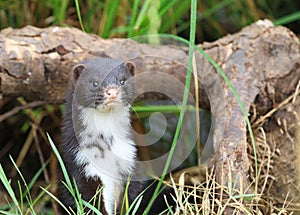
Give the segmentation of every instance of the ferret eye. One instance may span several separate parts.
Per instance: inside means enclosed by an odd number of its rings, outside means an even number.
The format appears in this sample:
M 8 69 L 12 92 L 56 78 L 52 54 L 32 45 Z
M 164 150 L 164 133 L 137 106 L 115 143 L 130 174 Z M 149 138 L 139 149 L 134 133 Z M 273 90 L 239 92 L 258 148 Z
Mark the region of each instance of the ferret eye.
M 125 83 L 125 79 L 121 79 L 120 82 L 121 85 L 124 85 Z
M 95 81 L 93 81 L 93 87 L 98 87 L 99 86 L 99 82 Z

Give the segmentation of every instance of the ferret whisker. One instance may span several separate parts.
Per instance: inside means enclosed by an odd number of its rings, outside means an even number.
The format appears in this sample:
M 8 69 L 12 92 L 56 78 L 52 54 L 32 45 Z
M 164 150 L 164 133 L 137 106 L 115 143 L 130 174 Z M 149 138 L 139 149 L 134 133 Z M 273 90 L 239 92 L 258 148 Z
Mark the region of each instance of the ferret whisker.
M 99 94 L 95 93 L 94 102 L 94 108 L 97 108 L 97 99 L 98 95 Z

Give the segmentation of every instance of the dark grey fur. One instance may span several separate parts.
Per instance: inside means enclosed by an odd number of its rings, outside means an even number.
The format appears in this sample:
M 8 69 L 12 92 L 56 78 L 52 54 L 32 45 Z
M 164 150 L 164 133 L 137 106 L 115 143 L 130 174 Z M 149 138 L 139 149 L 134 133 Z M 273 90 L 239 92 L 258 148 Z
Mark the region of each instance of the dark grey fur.
M 121 87 L 122 95 L 121 101 L 125 107 L 133 101 L 133 85 L 130 80 L 134 73 L 132 64 L 126 64 L 119 60 L 97 58 L 83 62 L 78 66 L 74 67 L 70 81 L 68 93 L 66 100 L 62 132 L 62 143 L 60 148 L 63 159 L 69 175 L 70 177 L 75 179 L 76 182 L 83 199 L 88 201 L 93 197 L 97 190 L 102 184 L 99 179 L 86 178 L 83 171 L 84 166 L 79 165 L 75 162 L 76 154 L 81 148 L 79 141 L 83 138 L 79 133 L 85 129 L 79 115 L 80 110 L 76 107 L 79 105 L 85 107 L 90 107 L 95 108 L 103 103 L 104 99 L 104 91 L 107 87 L 112 86 Z M 76 211 L 74 200 L 64 185 L 60 184 L 59 189 L 61 201 L 67 206 L 71 206 Z M 108 151 L 113 141 L 113 134 L 106 136 L 99 134 L 99 141 L 104 141 L 107 146 Z M 97 144 L 92 144 L 86 147 L 95 147 L 95 150 L 99 151 L 99 158 L 104 157 L 105 155 L 105 149 L 96 147 Z M 139 189 L 130 193 L 130 200 L 134 199 Z M 107 214 L 104 208 L 103 200 L 101 200 L 101 211 L 103 214 Z M 125 80 L 126 84 L 122 85 L 119 81 Z M 96 86 L 94 82 L 96 82 L 100 85 Z M 87 135 L 90 139 L 93 135 Z
M 76 84 L 75 93 L 74 90 L 74 84 L 72 84 L 70 92 L 74 92 L 76 102 L 80 105 L 86 107 L 95 107 L 95 106 L 103 103 L 104 97 L 104 91 L 107 87 L 112 86 L 121 86 L 120 81 L 124 80 L 132 82 L 130 78 L 132 77 L 134 71 L 130 71 L 130 69 L 125 65 L 123 61 L 110 59 L 101 58 L 98 58 L 87 61 L 84 61 L 85 69 L 80 73 L 82 73 L 77 80 L 71 81 Z M 130 104 L 133 100 L 133 85 L 134 84 L 130 83 L 125 85 L 121 88 L 123 93 L 121 98 L 125 105 Z M 99 87 L 94 87 L 93 84 L 95 81 L 99 83 Z

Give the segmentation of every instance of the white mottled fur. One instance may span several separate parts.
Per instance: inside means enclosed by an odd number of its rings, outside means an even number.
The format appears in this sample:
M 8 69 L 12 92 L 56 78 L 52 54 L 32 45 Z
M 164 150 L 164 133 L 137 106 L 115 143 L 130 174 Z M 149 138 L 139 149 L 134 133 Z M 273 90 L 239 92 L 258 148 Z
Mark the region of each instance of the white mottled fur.
M 108 214 L 113 214 L 115 206 L 118 205 L 119 198 L 123 191 L 124 181 L 128 178 L 122 178 L 120 171 L 125 175 L 129 175 L 132 173 L 134 166 L 136 152 L 136 148 L 134 146 L 134 142 L 129 138 L 130 128 L 129 107 L 126 107 L 119 105 L 112 110 L 105 112 L 92 108 L 84 108 L 80 107 L 81 113 L 79 116 L 83 121 L 85 128 L 80 135 L 81 137 L 85 137 L 80 143 L 80 149 L 76 156 L 76 162 L 79 164 L 87 164 L 85 167 L 84 172 L 87 178 L 100 178 L 104 186 L 102 195 L 104 200 L 105 207 Z M 114 140 L 110 150 L 107 148 L 103 142 L 99 141 L 99 132 L 105 137 L 107 135 L 113 135 Z M 99 158 L 99 151 L 94 148 L 83 147 L 96 141 L 104 150 L 104 158 Z

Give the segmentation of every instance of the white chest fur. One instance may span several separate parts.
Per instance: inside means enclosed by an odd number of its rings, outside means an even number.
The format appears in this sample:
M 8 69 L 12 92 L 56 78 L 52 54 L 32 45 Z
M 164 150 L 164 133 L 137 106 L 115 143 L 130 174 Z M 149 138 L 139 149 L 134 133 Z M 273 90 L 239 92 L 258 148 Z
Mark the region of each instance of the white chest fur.
M 119 198 L 122 194 L 127 177 L 132 173 L 134 166 L 136 151 L 134 143 L 130 138 L 129 131 L 130 128 L 129 109 L 122 109 L 114 110 L 111 112 L 101 112 L 95 109 L 89 108 L 81 109 L 80 117 L 83 123 L 83 128 L 78 137 L 80 149 L 76 156 L 76 162 L 79 164 L 85 164 L 84 172 L 86 177 L 95 179 L 100 178 L 104 187 L 102 194 L 106 210 L 109 214 L 113 214 L 114 206 L 118 204 Z

